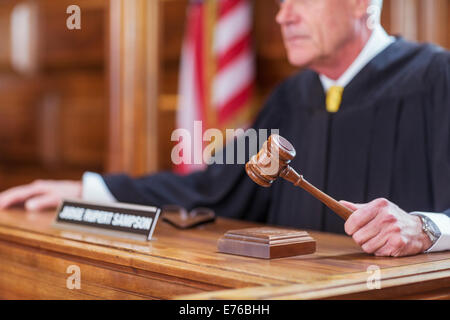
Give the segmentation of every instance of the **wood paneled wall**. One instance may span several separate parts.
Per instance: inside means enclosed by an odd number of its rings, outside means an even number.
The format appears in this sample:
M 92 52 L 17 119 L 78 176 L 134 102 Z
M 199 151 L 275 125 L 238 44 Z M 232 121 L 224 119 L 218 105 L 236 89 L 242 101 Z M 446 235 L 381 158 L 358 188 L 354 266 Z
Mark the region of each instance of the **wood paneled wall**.
M 79 178 L 84 170 L 116 172 L 122 171 L 135 175 L 171 168 L 170 153 L 173 145 L 169 138 L 175 127 L 179 62 L 188 0 L 76 0 L 82 11 L 82 30 L 71 31 L 66 28 L 66 8 L 74 1 L 68 0 L 0 0 L 0 146 L 0 189 L 39 178 Z M 450 0 L 385 0 L 382 23 L 389 33 L 402 35 L 411 40 L 435 42 L 445 47 L 450 48 Z M 259 108 L 271 90 L 282 80 L 298 70 L 288 64 L 279 29 L 275 21 L 278 5 L 272 0 L 254 0 L 254 43 L 257 65 L 257 97 L 255 108 Z M 30 6 L 37 23 L 32 32 L 36 45 L 30 53 L 32 60 L 28 72 L 18 71 L 11 62 L 11 16 L 18 3 Z
M 109 83 L 110 101 L 108 171 L 123 171 L 133 175 L 140 175 L 158 170 L 158 128 L 160 124 L 158 106 L 160 79 L 160 39 L 160 2 L 143 0 L 110 0 L 109 65 Z
M 76 3 L 82 7 L 82 30 L 69 30 L 66 26 L 66 8 L 74 1 L 64 0 L 2 0 L 0 4 L 0 91 L 0 189 L 28 182 L 38 178 L 79 178 L 85 170 L 103 171 L 106 159 L 107 141 L 107 120 L 108 108 L 106 96 L 107 92 L 105 66 L 106 50 L 105 33 L 108 0 L 81 0 Z M 36 22 L 29 38 L 23 36 L 16 41 L 16 49 L 13 50 L 11 34 L 21 33 L 22 24 L 14 25 L 12 17 L 19 7 L 26 11 L 32 21 Z M 13 62 L 13 56 L 30 54 L 32 64 L 27 69 L 19 68 Z M 31 42 L 35 43 L 35 47 L 26 46 Z M 17 52 L 17 50 L 30 50 L 30 52 Z
M 450 0 L 385 0 L 385 10 L 384 21 L 388 26 L 388 30 L 393 34 L 403 35 L 406 39 L 415 41 L 436 43 L 443 47 L 450 48 Z

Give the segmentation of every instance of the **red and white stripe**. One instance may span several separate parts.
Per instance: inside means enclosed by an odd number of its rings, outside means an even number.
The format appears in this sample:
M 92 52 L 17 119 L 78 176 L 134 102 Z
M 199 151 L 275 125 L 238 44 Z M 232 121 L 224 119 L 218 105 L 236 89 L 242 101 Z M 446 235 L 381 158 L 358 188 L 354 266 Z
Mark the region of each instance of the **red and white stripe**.
M 219 125 L 223 125 L 230 121 L 243 108 L 248 107 L 248 103 L 251 97 L 255 77 L 254 62 L 254 57 L 251 44 L 252 14 L 252 8 L 249 0 L 221 0 L 219 2 L 218 17 L 215 32 L 214 49 L 217 59 L 216 72 L 213 85 L 212 100 L 213 105 L 218 112 L 218 121 Z
M 186 29 L 181 58 L 179 82 L 179 94 L 177 116 L 177 127 L 189 131 L 194 138 L 194 127 L 195 121 L 205 121 L 206 117 L 205 92 L 204 65 L 204 8 L 201 1 L 197 1 L 191 3 L 188 9 Z M 205 165 L 195 164 L 180 164 L 175 168 L 178 173 L 184 174 L 203 169 Z M 191 154 L 201 154 L 203 149 L 202 144 L 194 144 L 193 141 L 184 141 L 183 149 L 191 148 Z

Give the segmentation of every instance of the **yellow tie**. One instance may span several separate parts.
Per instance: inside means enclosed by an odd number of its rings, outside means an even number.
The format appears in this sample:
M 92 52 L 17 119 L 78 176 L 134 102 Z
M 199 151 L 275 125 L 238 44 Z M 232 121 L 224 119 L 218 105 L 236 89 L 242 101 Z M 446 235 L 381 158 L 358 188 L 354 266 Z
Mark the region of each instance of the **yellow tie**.
M 326 102 L 326 107 L 327 111 L 331 113 L 337 113 L 339 109 L 342 101 L 342 97 L 344 89 L 345 88 L 338 86 L 334 86 L 330 87 L 327 93 Z

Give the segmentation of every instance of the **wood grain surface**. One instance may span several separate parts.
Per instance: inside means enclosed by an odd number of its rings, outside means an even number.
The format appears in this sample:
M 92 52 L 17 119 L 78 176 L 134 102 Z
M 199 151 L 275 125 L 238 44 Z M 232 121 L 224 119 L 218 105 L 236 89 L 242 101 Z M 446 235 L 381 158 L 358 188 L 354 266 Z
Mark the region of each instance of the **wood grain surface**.
M 380 258 L 363 253 L 350 237 L 316 232 L 309 233 L 317 242 L 317 251 L 310 255 L 268 260 L 223 254 L 217 251 L 217 241 L 226 231 L 261 226 L 257 224 L 219 218 L 215 223 L 188 230 L 179 230 L 160 220 L 156 228 L 153 241 L 147 242 L 116 238 L 98 233 L 56 229 L 52 225 L 56 213 L 27 213 L 21 210 L 0 211 L 0 298 L 7 299 L 230 299 L 304 299 L 349 298 L 391 298 L 434 299 L 450 297 L 450 253 L 437 253 L 398 258 Z M 67 268 L 72 265 L 79 266 L 81 273 L 81 290 L 69 290 L 65 284 L 68 277 Z M 366 270 L 372 265 L 380 268 L 381 290 L 369 290 L 367 280 L 370 275 Z

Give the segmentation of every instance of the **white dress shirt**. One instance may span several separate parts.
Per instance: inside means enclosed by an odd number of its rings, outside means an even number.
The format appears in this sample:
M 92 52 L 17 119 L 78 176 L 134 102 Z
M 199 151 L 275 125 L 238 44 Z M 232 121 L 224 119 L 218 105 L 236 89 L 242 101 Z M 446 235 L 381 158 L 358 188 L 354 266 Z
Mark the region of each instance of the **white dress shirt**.
M 343 73 L 339 79 L 335 80 L 330 79 L 324 75 L 319 76 L 323 87 L 326 93 L 331 86 L 340 86 L 345 88 L 356 75 L 374 58 L 396 40 L 394 37 L 388 35 L 379 24 L 373 31 L 371 36 L 363 49 L 359 55 L 347 70 Z M 83 176 L 82 182 L 83 186 L 83 190 L 82 195 L 84 200 L 94 202 L 104 203 L 117 201 L 108 188 L 101 175 L 91 172 L 86 172 Z M 428 217 L 434 222 L 441 232 L 441 236 L 427 252 L 432 252 L 450 250 L 450 219 L 447 215 L 440 213 L 413 212 L 410 214 L 420 214 Z
M 107 203 L 110 202 L 117 202 L 117 200 L 112 194 L 108 188 L 104 180 L 100 174 L 92 172 L 84 172 L 82 179 L 82 199 L 91 202 Z

